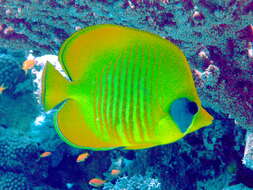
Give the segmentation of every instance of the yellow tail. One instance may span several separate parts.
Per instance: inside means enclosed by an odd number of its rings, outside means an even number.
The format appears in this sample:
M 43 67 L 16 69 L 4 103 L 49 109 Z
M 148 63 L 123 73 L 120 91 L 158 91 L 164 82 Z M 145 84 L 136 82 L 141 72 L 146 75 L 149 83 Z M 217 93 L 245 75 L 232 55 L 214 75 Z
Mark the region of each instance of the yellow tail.
M 42 80 L 42 97 L 41 95 L 42 100 L 41 101 L 44 106 L 44 109 L 47 111 L 53 108 L 60 103 L 68 98 L 68 88 L 70 84 L 60 73 L 60 72 L 55 69 L 53 65 L 49 62 L 47 62 L 45 67 L 43 71 Z

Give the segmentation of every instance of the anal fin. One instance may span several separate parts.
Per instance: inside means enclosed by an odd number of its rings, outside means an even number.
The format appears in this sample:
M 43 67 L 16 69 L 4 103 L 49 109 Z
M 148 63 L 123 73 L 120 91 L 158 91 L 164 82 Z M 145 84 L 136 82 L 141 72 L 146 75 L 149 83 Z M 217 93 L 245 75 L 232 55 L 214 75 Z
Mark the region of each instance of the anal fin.
M 144 144 L 129 146 L 125 147 L 124 149 L 128 150 L 132 150 L 143 149 L 150 148 L 156 146 L 157 146 L 157 144 L 153 144 L 151 143 L 149 144 Z
M 105 142 L 102 137 L 100 137 L 92 130 L 92 126 L 88 124 L 86 117 L 85 119 L 85 114 L 89 114 L 83 111 L 81 106 L 77 101 L 70 99 L 68 99 L 61 107 L 55 116 L 55 128 L 57 132 L 64 141 L 68 144 L 77 148 L 83 148 L 95 150 L 106 150 L 113 149 L 116 145 L 110 142 Z

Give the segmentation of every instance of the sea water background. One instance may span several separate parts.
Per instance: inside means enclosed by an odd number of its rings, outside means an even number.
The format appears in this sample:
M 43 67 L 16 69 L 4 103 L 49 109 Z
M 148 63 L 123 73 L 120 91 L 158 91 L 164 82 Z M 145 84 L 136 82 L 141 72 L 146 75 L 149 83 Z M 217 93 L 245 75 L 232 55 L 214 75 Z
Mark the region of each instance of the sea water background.
M 90 179 L 97 177 L 109 180 L 99 189 L 114 190 L 124 189 L 131 190 L 139 189 L 148 190 L 162 189 L 167 190 L 245 190 L 253 188 L 252 155 L 253 137 L 252 133 L 253 119 L 253 55 L 252 51 L 253 33 L 253 2 L 248 0 L 170 0 L 166 1 L 136 0 L 92 0 L 64 0 L 60 1 L 52 0 L 0 0 L 0 85 L 6 88 L 0 95 L 0 190 L 61 190 L 70 189 L 77 190 L 96 189 L 88 184 Z M 214 123 L 210 126 L 200 130 L 175 143 L 144 150 L 132 151 L 115 150 L 103 152 L 95 152 L 71 148 L 60 140 L 53 128 L 52 113 L 45 113 L 39 102 L 39 75 L 46 61 L 57 63 L 57 53 L 63 41 L 74 32 L 86 26 L 102 23 L 112 23 L 142 29 L 159 35 L 177 44 L 184 52 L 191 66 L 197 88 L 203 104 L 215 117 Z M 33 56 L 37 63 L 34 68 L 25 73 L 22 69 L 23 62 Z M 89 152 L 90 156 L 84 162 L 76 163 L 77 156 L 83 152 Z M 109 171 L 114 168 L 121 169 L 121 175 L 112 178 Z M 53 152 L 49 157 L 40 158 L 40 154 L 46 151 Z

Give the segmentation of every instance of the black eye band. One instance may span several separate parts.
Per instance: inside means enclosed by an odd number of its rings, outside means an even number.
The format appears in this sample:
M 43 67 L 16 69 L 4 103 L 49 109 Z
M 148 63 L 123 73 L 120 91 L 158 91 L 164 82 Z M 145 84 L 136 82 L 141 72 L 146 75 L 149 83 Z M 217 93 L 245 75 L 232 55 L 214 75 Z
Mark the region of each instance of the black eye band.
M 189 111 L 192 115 L 196 114 L 198 111 L 198 107 L 196 103 L 194 102 L 189 102 L 187 106 Z
M 185 133 L 190 125 L 191 125 L 194 115 L 195 114 L 198 112 L 198 107 L 196 103 L 186 98 L 179 98 L 172 102 L 172 103 L 169 110 L 170 115 L 181 131 L 183 133 Z

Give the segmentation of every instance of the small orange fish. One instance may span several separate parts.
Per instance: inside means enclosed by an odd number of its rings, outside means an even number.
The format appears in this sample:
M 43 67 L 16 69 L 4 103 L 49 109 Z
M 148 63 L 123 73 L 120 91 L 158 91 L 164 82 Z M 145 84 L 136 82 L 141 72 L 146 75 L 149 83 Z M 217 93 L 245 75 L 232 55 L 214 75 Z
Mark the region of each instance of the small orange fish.
M 6 88 L 3 83 L 2 85 L 1 83 L 0 88 L 0 94 L 2 94 L 2 93 Z
M 40 157 L 43 158 L 50 156 L 52 153 L 50 152 L 45 152 L 41 154 Z
M 111 171 L 111 175 L 113 176 L 117 176 L 122 172 L 120 170 L 116 169 L 112 169 Z
M 28 70 L 33 68 L 36 63 L 35 59 L 29 59 L 25 61 L 24 60 L 22 68 L 25 72 L 26 74 Z
M 77 163 L 85 161 L 89 156 L 89 153 L 85 152 L 87 153 L 83 153 L 81 154 L 77 157 L 76 162 L 79 162 Z
M 94 187 L 101 187 L 106 181 L 107 180 L 103 180 L 99 178 L 94 178 L 89 181 L 89 185 L 93 186 Z

